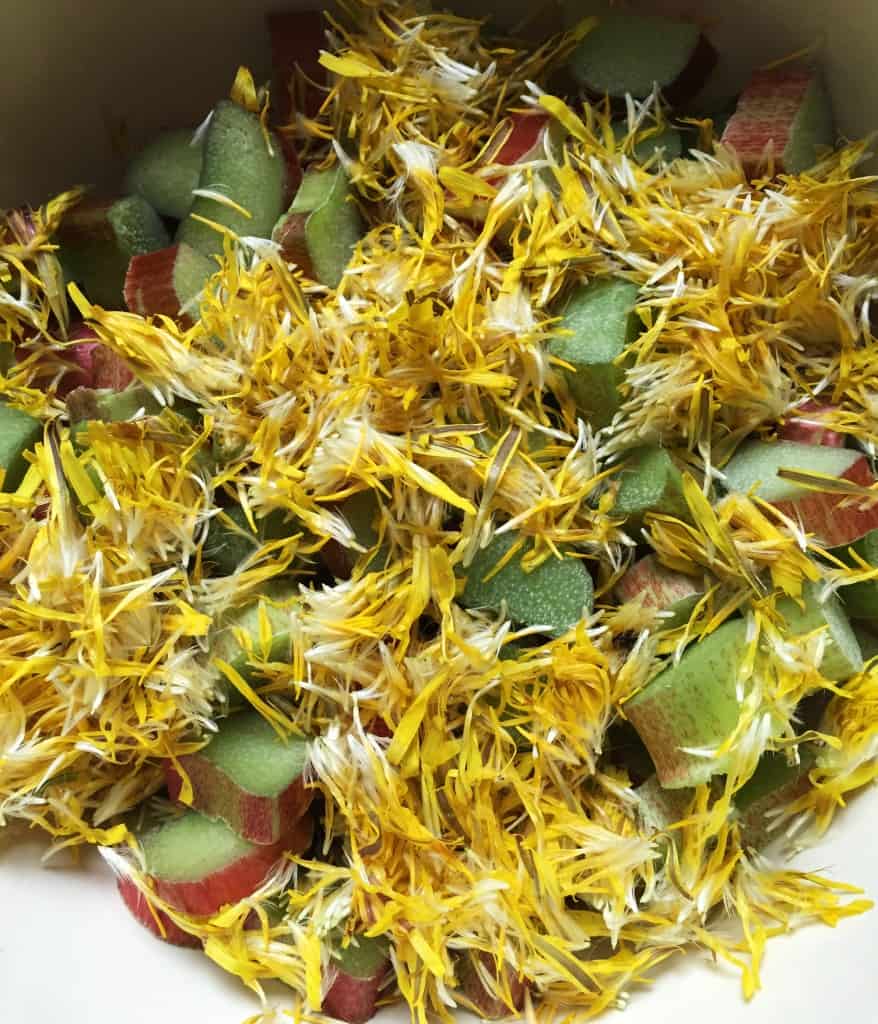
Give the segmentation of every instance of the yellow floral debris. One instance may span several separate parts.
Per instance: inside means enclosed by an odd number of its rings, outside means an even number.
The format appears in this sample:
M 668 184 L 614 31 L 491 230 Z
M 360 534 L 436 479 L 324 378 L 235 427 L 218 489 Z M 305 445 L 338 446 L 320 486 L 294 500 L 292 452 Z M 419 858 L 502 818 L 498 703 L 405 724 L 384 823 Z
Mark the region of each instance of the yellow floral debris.
M 831 923 L 868 907 L 844 886 L 781 867 L 746 846 L 732 812 L 734 795 L 766 750 L 818 749 L 809 788 L 778 815 L 778 831 L 798 840 L 827 826 L 848 795 L 878 776 L 878 670 L 872 662 L 843 688 L 819 675 L 820 636 L 786 637 L 774 604 L 817 579 L 835 588 L 870 577 L 865 569 L 813 561 L 820 552 L 789 518 L 747 497 L 706 498 L 726 458 L 747 434 L 766 433 L 808 395 L 832 397 L 832 428 L 878 444 L 875 352 L 870 305 L 878 288 L 878 192 L 856 169 L 866 146 L 853 143 L 807 174 L 751 186 L 723 149 L 642 168 L 626 152 L 665 123 L 653 100 L 633 106 L 629 139 L 617 143 L 602 106 L 572 106 L 546 91 L 547 76 L 590 23 L 533 51 L 484 43 L 480 22 L 376 1 L 349 5 L 322 60 L 331 84 L 319 115 L 287 127 L 316 161 L 343 161 L 369 226 L 337 291 L 308 283 L 268 245 L 251 248 L 232 239 L 191 326 L 96 308 L 71 287 L 76 309 L 166 408 L 128 423 L 93 423 L 74 442 L 57 391 L 68 327 L 51 237 L 76 191 L 30 213 L 9 212 L 0 231 L 0 345 L 17 353 L 0 382 L 2 398 L 43 418 L 47 431 L 16 494 L 0 494 L 0 823 L 20 817 L 47 829 L 59 846 L 93 843 L 179 926 L 203 940 L 206 955 L 254 989 L 280 978 L 316 1013 L 323 940 L 341 925 L 391 937 L 396 984 L 417 1020 L 450 1015 L 459 997 L 458 954 L 480 950 L 526 979 L 534 1006 L 584 1019 L 623 1002 L 660 962 L 692 944 L 738 967 L 747 997 L 756 992 L 766 938 L 813 919 Z M 214 724 L 226 677 L 279 727 L 315 734 L 312 777 L 325 796 L 325 847 L 284 866 L 256 893 L 207 920 L 181 915 L 151 892 L 123 816 L 162 785 L 161 761 L 196 750 Z M 647 824 L 635 781 L 611 755 L 625 703 L 675 651 L 741 610 L 751 618 L 746 692 L 725 784 L 693 789 L 683 816 L 660 828 Z M 574 545 L 597 579 L 598 611 L 565 636 L 534 648 L 505 621 L 458 607 L 455 574 L 496 530 L 514 528 L 533 540 L 532 565 Z M 565 288 L 605 273 L 639 284 L 644 331 L 626 354 L 625 403 L 610 428 L 597 436 L 580 420 L 547 346 Z M 669 631 L 635 602 L 616 607 L 610 596 L 638 541 L 613 512 L 617 459 L 628 447 L 659 440 L 685 464 L 689 521 L 648 513 L 644 535 L 666 566 L 716 580 L 685 625 Z M 269 662 L 268 623 L 251 655 L 258 692 L 231 666 L 211 661 L 210 626 L 273 579 L 292 576 L 302 587 L 288 602 L 292 657 Z M 249 518 L 282 511 L 302 527 L 291 540 L 267 542 L 231 577 L 204 573 L 201 548 L 210 522 L 226 499 L 239 501 Z M 511 112 L 530 108 L 552 116 L 563 142 L 526 166 L 501 168 L 490 161 Z M 376 496 L 384 563 L 376 569 L 343 514 L 341 502 L 362 490 Z M 326 544 L 359 552 L 351 579 L 312 586 Z M 265 119 L 265 95 L 242 69 L 233 92 Z M 818 730 L 797 731 L 797 707 L 830 696 Z M 709 927 L 723 908 L 740 924 L 738 937 Z M 394 733 L 389 741 L 371 731 L 379 719 Z

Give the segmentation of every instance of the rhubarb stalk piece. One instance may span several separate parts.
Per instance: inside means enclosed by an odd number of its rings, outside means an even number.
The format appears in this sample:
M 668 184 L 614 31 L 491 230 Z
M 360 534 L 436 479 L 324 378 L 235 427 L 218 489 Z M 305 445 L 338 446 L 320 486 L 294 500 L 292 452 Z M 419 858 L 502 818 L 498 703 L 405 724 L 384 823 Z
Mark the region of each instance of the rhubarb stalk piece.
M 683 138 L 680 132 L 672 128 L 666 128 L 661 131 L 647 137 L 638 139 L 630 147 L 630 155 L 636 163 L 643 164 L 658 158 L 658 162 L 669 163 L 683 155 Z M 618 122 L 613 125 L 613 131 L 617 142 L 623 149 L 630 133 L 628 122 Z
M 357 493 L 344 501 L 337 510 L 346 520 L 353 532 L 356 541 L 363 549 L 370 550 L 376 547 L 379 536 L 376 529 L 379 504 L 374 492 L 370 490 Z M 321 559 L 336 579 L 349 579 L 362 553 L 350 548 L 346 548 L 332 538 L 321 550 Z M 366 564 L 364 571 L 377 571 L 385 566 L 388 558 L 388 548 L 383 543 Z
M 487 546 L 477 552 L 467 571 L 466 585 L 459 602 L 469 608 L 487 608 L 499 613 L 503 608 L 511 620 L 522 625 L 543 627 L 550 635 L 559 636 L 580 622 L 592 610 L 593 594 L 592 580 L 582 560 L 569 556 L 548 559 L 531 572 L 525 572 L 521 565 L 521 558 L 529 549 L 527 543 L 495 573 L 497 565 L 519 538 L 516 532 L 496 535 Z
M 633 564 L 615 587 L 615 596 L 620 603 L 637 600 L 646 608 L 652 608 L 670 613 L 670 618 L 664 619 L 662 624 L 666 628 L 674 628 L 687 622 L 693 609 L 704 593 L 703 583 L 698 579 L 675 571 L 661 564 L 655 555 L 650 554 Z
M 128 169 L 125 182 L 127 191 L 142 196 L 160 215 L 179 220 L 184 219 L 189 213 L 193 200 L 193 190 L 198 187 L 203 163 L 203 147 L 201 141 L 196 139 L 192 130 L 175 130 L 163 133 L 148 144 L 132 161 Z
M 760 847 L 771 841 L 779 832 L 771 827 L 777 811 L 789 805 L 810 788 L 809 772 L 816 758 L 810 748 L 799 746 L 799 762 L 791 764 L 783 752 L 769 752 L 763 755 L 750 779 L 734 795 L 734 804 L 740 827 L 743 845 Z
M 257 712 L 246 711 L 222 720 L 215 735 L 201 751 L 178 758 L 179 767 L 190 779 L 193 794 L 192 807 L 208 817 L 220 819 L 239 836 L 253 843 L 268 845 L 277 843 L 309 808 L 314 794 L 305 786 L 305 774 L 309 758 L 309 742 L 295 735 L 282 740 L 271 725 Z M 182 787 L 182 779 L 172 761 L 165 764 L 169 797 L 178 800 Z
M 92 303 L 111 309 L 123 309 L 123 288 L 128 265 L 133 256 L 154 251 L 168 245 L 168 234 L 158 214 L 141 196 L 130 196 L 117 200 L 86 200 L 67 214 L 57 233 L 58 253 L 66 282 L 77 282 Z
M 823 416 L 833 411 L 836 407 L 809 402 L 799 407 L 796 415 L 788 418 L 778 431 L 778 436 L 781 440 L 807 444 L 841 448 L 845 446 L 845 435 L 826 426 Z
M 74 343 L 65 350 L 65 355 L 76 367 L 64 375 L 58 390 L 58 397 L 65 397 L 78 388 L 102 389 L 121 391 L 130 385 L 134 379 L 134 374 L 124 359 L 101 342 L 94 330 L 85 325 L 78 325 L 69 332 L 69 340 Z
M 774 69 L 757 71 L 740 97 L 735 112 L 726 125 L 722 135 L 722 142 L 736 152 L 746 173 L 752 177 L 763 167 L 769 154 L 773 155 L 776 172 L 798 174 L 813 166 L 817 162 L 819 146 L 832 146 L 834 136 L 832 112 L 828 96 L 818 73 L 813 70 L 785 65 Z
M 689 752 L 688 748 L 707 749 L 716 748 L 731 735 L 739 719 L 738 672 L 747 648 L 745 620 L 732 620 L 723 624 L 712 633 L 688 648 L 677 663 L 672 663 L 625 705 L 625 712 L 646 746 L 655 765 L 658 778 L 664 788 L 679 789 L 697 785 L 728 769 L 728 755 L 719 757 Z
M 579 411 L 596 428 L 606 427 L 621 404 L 620 386 L 624 378 L 624 371 L 616 362 L 640 331 L 639 321 L 634 312 L 639 293 L 637 286 L 621 279 L 603 277 L 580 287 L 570 296 L 557 330 L 570 333 L 557 335 L 549 344 L 549 353 L 570 365 L 573 369 L 563 371 L 571 394 Z
M 142 316 L 163 315 L 176 319 L 193 304 L 216 267 L 214 262 L 184 242 L 150 253 L 133 257 L 128 267 L 124 284 L 124 300 L 129 310 Z
M 200 948 L 201 940 L 178 926 L 167 913 L 152 905 L 146 897 L 135 884 L 133 880 L 127 877 L 120 877 L 117 882 L 117 887 L 123 901 L 137 921 L 157 937 L 173 945 L 190 948 Z
M 657 84 L 670 104 L 678 104 L 694 96 L 706 81 L 716 63 L 717 53 L 695 23 L 655 16 L 608 11 L 600 16 L 600 23 L 583 38 L 569 58 L 568 67 L 574 79 L 592 96 L 600 98 L 606 95 L 620 101 L 628 94 L 640 99 L 648 97 Z
M 43 436 L 43 427 L 41 421 L 0 400 L 0 491 L 13 492 L 20 484 L 28 467 L 25 452 L 33 450 L 37 443 L 41 441 Z
M 756 496 L 773 505 L 795 521 L 799 519 L 805 531 L 815 535 L 817 540 L 828 547 L 838 547 L 852 543 L 878 527 L 878 504 L 866 505 L 857 497 L 852 498 L 844 494 L 807 488 L 778 475 L 780 470 L 795 470 L 837 478 L 862 486 L 870 486 L 875 481 L 866 456 L 854 450 L 782 441 L 774 444 L 753 441 L 739 449 L 724 469 L 728 490 L 745 493 L 753 492 Z
M 363 233 L 363 224 L 358 210 L 352 199 L 347 177 L 342 166 L 338 164 L 331 169 L 306 173 L 289 209 L 275 224 L 272 237 L 280 246 L 282 255 L 287 261 L 297 263 L 307 275 L 327 286 L 335 288 L 339 284 L 356 245 Z
M 285 514 L 279 510 L 273 511 L 255 520 L 257 531 L 254 535 L 243 509 L 239 504 L 223 510 L 211 520 L 202 550 L 202 560 L 220 575 L 230 575 L 251 555 L 268 541 L 286 538 L 297 532 L 299 528 L 295 522 L 287 522 Z
M 180 225 L 176 241 L 190 246 L 207 257 L 223 254 L 223 234 L 199 218 L 212 221 L 236 235 L 268 238 L 283 208 L 287 171 L 283 149 L 273 133 L 266 138 L 258 116 L 231 101 L 222 101 L 214 109 L 204 140 L 204 157 L 198 190 L 214 194 L 196 196 L 188 216 Z
M 490 954 L 480 951 L 473 954 L 463 954 L 458 962 L 457 970 L 463 1002 L 485 1019 L 497 1019 L 521 1013 L 524 1006 L 527 983 L 523 977 L 507 966 L 502 967 L 505 984 L 508 989 L 509 1001 L 500 994 L 504 988 L 499 984 L 495 960 Z
M 821 584 L 812 582 L 805 582 L 801 602 L 791 598 L 785 598 L 778 602 L 777 609 L 786 621 L 786 633 L 799 636 L 807 634 L 819 629 L 825 629 L 828 642 L 819 667 L 821 673 L 829 680 L 839 682 L 847 679 L 861 670 L 863 665 L 862 653 L 840 599 L 832 594 L 821 600 Z
M 327 989 L 322 1001 L 323 1013 L 350 1024 L 362 1024 L 374 1016 L 380 991 L 386 981 L 390 967 L 387 940 L 381 937 L 371 938 L 356 935 L 346 947 L 339 949 L 332 954 L 327 975 Z
M 186 811 L 138 837 L 144 858 L 145 873 L 152 883 L 157 895 L 173 908 L 197 916 L 212 915 L 223 906 L 249 896 L 262 884 L 285 853 L 302 853 L 312 841 L 313 823 L 309 816 L 301 818 L 287 835 L 273 845 L 254 844 L 238 836 L 226 825 L 193 811 Z
M 636 526 L 646 512 L 651 511 L 686 519 L 690 516 L 683 494 L 681 473 L 666 450 L 657 446 L 645 446 L 631 452 L 619 476 L 619 483 L 613 512 L 633 521 Z
M 847 612 L 852 618 L 866 620 L 878 620 L 878 578 L 855 584 L 842 588 L 839 592 Z M 878 530 L 873 530 L 850 546 L 868 566 L 878 566 Z M 848 549 L 844 548 L 833 553 L 852 566 L 859 565 L 849 553 Z

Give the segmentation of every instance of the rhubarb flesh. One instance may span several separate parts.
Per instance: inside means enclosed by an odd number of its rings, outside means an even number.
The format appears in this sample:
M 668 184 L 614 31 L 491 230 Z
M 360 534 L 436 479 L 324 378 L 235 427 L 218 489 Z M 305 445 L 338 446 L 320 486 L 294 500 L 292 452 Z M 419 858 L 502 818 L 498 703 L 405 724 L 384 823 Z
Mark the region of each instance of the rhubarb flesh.
M 203 151 L 201 143 L 194 139 L 192 130 L 176 130 L 163 133 L 147 145 L 131 162 L 126 177 L 126 187 L 129 192 L 140 195 L 161 215 L 178 220 L 184 219 L 189 212 L 193 201 L 193 190 L 198 187 L 203 161 Z
M 637 286 L 616 278 L 598 278 L 586 285 L 580 286 L 569 299 L 557 329 L 571 333 L 557 336 L 549 344 L 549 353 L 571 365 L 572 370 L 563 370 L 569 389 L 579 411 L 596 429 L 608 425 L 621 403 L 620 386 L 624 378 L 624 370 L 615 362 L 639 333 L 639 322 L 634 312 L 639 293 Z
M 843 681 L 860 671 L 863 664 L 862 654 L 841 601 L 836 595 L 830 595 L 821 601 L 820 585 L 808 582 L 804 585 L 801 605 L 792 598 L 783 598 L 776 607 L 785 620 L 788 634 L 801 636 L 819 629 L 825 629 L 828 642 L 819 669 L 826 678 L 833 681 Z
M 270 151 L 259 117 L 230 101 L 221 101 L 214 110 L 204 139 L 204 159 L 198 189 L 214 192 L 247 211 L 248 216 L 217 198 L 200 195 L 194 199 L 189 215 L 181 224 L 175 240 L 190 246 L 205 256 L 210 257 L 223 253 L 223 234 L 198 218 L 212 221 L 236 235 L 268 238 L 282 210 L 286 184 L 286 164 L 279 141 L 272 136 Z
M 729 755 L 718 757 L 688 752 L 685 748 L 714 749 L 730 736 L 738 722 L 740 711 L 737 689 L 738 671 L 746 652 L 746 621 L 733 620 L 723 624 L 712 633 L 686 650 L 678 662 L 666 668 L 625 705 L 625 712 L 646 746 L 655 765 L 660 784 L 665 788 L 678 789 L 697 785 L 728 769 Z
M 304 817 L 278 842 L 272 845 L 253 844 L 238 836 L 226 825 L 193 811 L 186 811 L 140 837 L 146 874 L 152 881 L 157 895 L 173 908 L 198 916 L 213 914 L 226 904 L 238 901 L 254 892 L 265 880 L 285 852 L 300 853 L 310 844 L 313 826 L 310 818 Z
M 275 224 L 272 236 L 280 245 L 282 254 L 287 261 L 298 263 L 307 274 L 328 287 L 337 287 L 349 262 L 355 246 L 363 234 L 363 223 L 356 205 L 352 202 L 348 179 L 342 166 L 338 164 L 329 170 L 307 172 L 287 213 Z
M 736 152 L 746 172 L 753 176 L 765 164 L 767 155 L 772 153 L 777 171 L 799 174 L 815 164 L 820 146 L 831 146 L 833 141 L 833 120 L 829 100 L 819 75 L 810 69 L 783 66 L 778 68 L 756 72 L 740 97 L 735 112 L 728 122 L 722 136 L 722 142 Z
M 592 580 L 582 561 L 574 557 L 550 558 L 529 573 L 521 567 L 521 558 L 529 550 L 526 544 L 495 573 L 497 565 L 519 538 L 513 531 L 495 537 L 486 547 L 478 551 L 468 569 L 465 589 L 459 601 L 466 607 L 490 609 L 498 613 L 503 607 L 511 620 L 522 625 L 543 627 L 550 635 L 559 636 L 577 624 L 591 611 L 593 598 Z
M 296 735 L 282 740 L 269 723 L 256 712 L 246 711 L 221 720 L 217 733 L 200 752 L 180 757 L 177 762 L 191 782 L 193 794 L 192 807 L 208 817 L 221 819 L 239 836 L 253 843 L 270 845 L 279 841 L 309 808 L 313 794 L 305 786 L 304 775 L 309 755 L 309 742 Z M 182 781 L 173 764 L 168 761 L 166 768 L 169 794 L 173 800 L 179 797 Z
M 123 307 L 123 287 L 128 266 L 132 257 L 163 248 L 169 241 L 166 229 L 158 215 L 141 196 L 130 196 L 114 201 L 85 201 L 68 214 L 57 233 L 58 251 L 66 282 L 76 282 L 91 301 L 107 308 L 118 309 Z
M 695 24 L 661 17 L 608 11 L 601 15 L 599 24 L 585 36 L 571 55 L 568 66 L 575 80 L 593 96 L 623 99 L 627 93 L 641 99 L 649 96 L 657 84 L 670 104 L 680 102 L 695 94 L 707 79 L 716 61 L 716 53 Z
M 13 492 L 22 481 L 28 466 L 24 453 L 32 450 L 43 437 L 43 426 L 40 420 L 0 400 L 0 491 Z

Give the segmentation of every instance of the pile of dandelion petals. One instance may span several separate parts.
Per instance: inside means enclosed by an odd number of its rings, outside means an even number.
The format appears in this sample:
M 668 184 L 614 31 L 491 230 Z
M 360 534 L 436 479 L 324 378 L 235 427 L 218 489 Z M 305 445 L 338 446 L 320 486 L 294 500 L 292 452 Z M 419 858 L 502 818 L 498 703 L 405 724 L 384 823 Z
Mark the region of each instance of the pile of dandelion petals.
M 312 162 L 343 161 L 369 226 L 337 291 L 308 282 L 263 239 L 231 240 L 192 325 L 99 309 L 71 288 L 79 312 L 167 407 L 159 416 L 89 426 L 86 446 L 74 448 L 54 386 L 63 369 L 66 317 L 51 236 L 75 192 L 0 230 L 0 345 L 15 344 L 19 357 L 0 380 L 2 397 L 45 419 L 45 436 L 20 487 L 0 500 L 0 824 L 21 818 L 50 832 L 56 846 L 99 843 L 115 865 L 149 888 L 131 862 L 126 813 L 161 787 L 160 760 L 196 750 L 213 724 L 221 675 L 211 664 L 207 635 L 218 613 L 254 597 L 270 578 L 294 575 L 302 586 L 288 605 L 294 645 L 290 663 L 257 662 L 265 685 L 245 693 L 280 729 L 315 734 L 312 775 L 325 797 L 323 848 L 282 868 L 256 894 L 204 921 L 153 902 L 204 942 L 207 955 L 256 990 L 274 977 L 317 1005 L 325 935 L 343 921 L 391 937 L 397 986 L 418 1020 L 455 1011 L 457 953 L 481 950 L 528 979 L 527 1007 L 585 1017 L 624 1003 L 633 984 L 689 944 L 739 967 L 747 996 L 757 989 L 765 938 L 812 920 L 831 923 L 870 906 L 842 884 L 799 872 L 743 847 L 730 802 L 765 750 L 820 749 L 810 788 L 775 821 L 789 845 L 825 831 L 848 794 L 878 776 L 878 673 L 868 667 L 841 690 L 819 674 L 820 638 L 793 644 L 779 632 L 774 600 L 817 577 L 831 590 L 869 577 L 870 570 L 812 561 L 817 552 L 791 521 L 740 495 L 713 501 L 717 468 L 745 435 L 764 433 L 800 400 L 817 393 L 837 405 L 832 425 L 871 447 L 878 437 L 869 300 L 878 287 L 878 197 L 872 179 L 855 176 L 866 144 L 844 147 L 806 175 L 747 182 L 733 155 L 713 145 L 709 123 L 697 125 L 702 149 L 672 164 L 635 165 L 614 136 L 606 109 L 564 102 L 547 91 L 548 74 L 589 23 L 533 52 L 484 41 L 480 23 L 399 4 L 359 3 L 328 29 L 329 88 L 320 115 L 286 127 Z M 699 787 L 670 837 L 646 826 L 627 770 L 607 755 L 607 731 L 668 655 L 742 609 L 751 619 L 747 688 L 725 783 Z M 456 604 L 457 577 L 479 545 L 504 528 L 532 539 L 531 564 L 572 546 L 596 577 L 596 613 L 562 638 L 500 658 L 511 624 Z M 626 448 L 652 438 L 673 450 L 686 466 L 691 523 L 648 514 L 644 534 L 668 565 L 711 572 L 718 581 L 679 630 L 657 632 L 654 612 L 609 597 L 639 542 L 613 513 L 615 467 Z M 580 420 L 547 348 L 565 288 L 609 272 L 641 286 L 644 331 L 633 346 L 620 414 L 597 436 Z M 256 515 L 282 509 L 302 526 L 289 540 L 269 542 L 230 577 L 209 578 L 199 549 L 220 497 L 232 497 Z M 323 544 L 354 540 L 338 503 L 366 488 L 378 497 L 387 567 L 374 572 L 364 551 L 349 581 L 314 584 Z M 490 164 L 513 110 L 545 111 L 563 128 L 564 143 L 515 168 Z M 663 129 L 665 113 L 655 100 L 629 106 L 630 142 Z M 829 702 L 819 732 L 794 729 L 799 702 L 824 693 Z M 174 410 L 181 399 L 198 404 L 199 426 Z

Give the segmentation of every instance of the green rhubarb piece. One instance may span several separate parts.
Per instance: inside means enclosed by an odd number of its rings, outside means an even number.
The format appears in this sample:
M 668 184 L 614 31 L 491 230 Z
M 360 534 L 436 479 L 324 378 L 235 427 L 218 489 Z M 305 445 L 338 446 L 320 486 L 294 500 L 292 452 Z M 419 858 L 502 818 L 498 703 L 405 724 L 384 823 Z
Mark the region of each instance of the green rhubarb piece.
M 608 425 L 621 403 L 620 386 L 624 379 L 624 370 L 614 362 L 639 333 L 640 323 L 634 312 L 639 293 L 637 286 L 621 279 L 604 277 L 579 287 L 568 301 L 558 328 L 572 333 L 554 338 L 549 344 L 549 353 L 569 364 L 573 369 L 564 371 L 570 392 L 580 412 L 596 429 Z
M 878 619 L 878 580 L 870 580 L 842 588 L 839 592 L 848 615 L 856 619 Z M 869 565 L 878 567 L 878 530 L 873 530 L 849 546 Z M 848 547 L 835 549 L 834 554 L 851 566 L 859 565 L 848 552 Z
M 866 627 L 861 623 L 855 623 L 853 627 L 856 638 L 859 645 L 864 662 L 866 662 L 878 655 L 878 634 Z
M 275 227 L 274 237 L 287 234 L 291 229 L 294 233 L 303 232 L 305 247 L 311 270 L 315 279 L 326 286 L 335 288 L 339 284 L 357 243 L 363 235 L 364 227 L 358 208 L 352 200 L 348 179 L 343 167 L 338 163 L 331 169 L 306 173 L 289 209 Z
M 291 647 L 290 618 L 288 609 L 278 606 L 296 596 L 299 588 L 289 581 L 273 581 L 264 587 L 261 596 L 221 616 L 211 635 L 209 646 L 211 656 L 227 663 L 251 684 L 256 680 L 250 661 L 251 657 L 272 661 L 284 661 L 289 659 Z M 272 639 L 267 652 L 262 652 L 259 636 L 260 607 L 264 608 L 271 628 Z M 239 630 L 249 639 L 253 655 L 234 636 Z
M 778 602 L 777 608 L 786 621 L 787 632 L 794 635 L 804 635 L 821 628 L 827 628 L 828 641 L 820 667 L 821 673 L 828 679 L 834 681 L 846 680 L 861 670 L 863 663 L 862 654 L 841 601 L 836 595 L 828 595 L 824 601 L 820 599 L 821 583 L 806 582 L 803 589 L 803 608 L 792 598 L 785 598 Z
M 32 450 L 43 437 L 43 426 L 39 420 L 0 400 L 0 470 L 3 474 L 0 490 L 12 492 L 19 486 L 28 468 L 25 452 Z
M 198 881 L 219 871 L 252 852 L 253 844 L 240 837 L 221 821 L 210 819 L 194 811 L 188 811 L 179 816 L 168 819 L 164 824 L 140 837 L 140 844 L 144 854 L 146 871 L 150 875 L 168 882 Z
M 569 70 L 578 83 L 593 94 L 623 99 L 627 92 L 636 98 L 644 98 L 652 94 L 655 82 L 662 88 L 673 86 L 686 70 L 698 50 L 701 30 L 694 23 L 678 21 L 651 15 L 611 12 L 601 13 L 598 25 L 584 37 L 568 59 Z
M 123 290 L 128 267 L 131 257 L 164 248 L 169 244 L 168 234 L 160 217 L 142 196 L 134 195 L 112 202 L 84 203 L 72 211 L 59 229 L 56 239 L 59 245 L 58 253 L 66 282 L 76 282 L 92 302 L 108 308 L 125 309 Z
M 775 833 L 771 830 L 772 812 L 790 804 L 809 786 L 808 774 L 815 761 L 815 755 L 810 748 L 799 746 L 799 764 L 790 764 L 784 752 L 767 752 L 761 758 L 752 776 L 734 795 L 734 806 L 740 824 L 743 842 L 750 846 L 760 846 L 770 841 Z
M 286 168 L 279 142 L 272 137 L 270 152 L 259 117 L 230 101 L 221 101 L 214 110 L 204 139 L 204 158 L 198 188 L 221 194 L 248 212 L 249 217 L 215 198 L 197 196 L 193 202 L 189 214 L 180 226 L 176 239 L 209 256 L 223 253 L 223 234 L 195 218 L 203 217 L 228 229 L 238 236 L 268 237 L 282 210 L 286 180 Z
M 486 608 L 498 612 L 504 607 L 511 621 L 524 625 L 544 627 L 552 636 L 559 636 L 582 620 L 583 616 L 591 612 L 593 601 L 593 583 L 582 560 L 568 556 L 548 559 L 532 572 L 524 572 L 520 559 L 532 546 L 527 544 L 490 578 L 486 578 L 519 538 L 517 532 L 496 535 L 487 546 L 477 552 L 468 569 L 465 588 L 460 601 L 467 608 Z
M 121 391 L 106 389 L 76 388 L 68 397 L 66 403 L 73 429 L 77 434 L 87 427 L 87 421 L 117 422 L 129 422 L 139 414 L 151 416 L 160 414 L 164 408 L 144 386 L 135 384 Z
M 840 478 L 862 455 L 854 450 L 782 441 L 774 443 L 754 441 L 743 445 L 724 468 L 728 491 L 748 493 L 753 489 L 753 494 L 767 502 L 794 501 L 816 492 L 777 476 L 779 469 L 797 470 Z
M 189 212 L 193 201 L 192 191 L 198 187 L 202 168 L 203 150 L 201 143 L 194 141 L 192 130 L 175 130 L 163 133 L 147 145 L 131 162 L 126 177 L 126 189 L 132 193 L 139 194 L 161 215 L 180 220 L 184 219 Z
M 662 787 L 656 775 L 653 775 L 634 790 L 638 800 L 635 810 L 642 828 L 647 832 L 665 832 L 674 824 L 685 818 L 693 793 L 689 788 L 672 790 Z
M 360 979 L 373 979 L 385 966 L 389 957 L 389 941 L 385 936 L 369 937 L 361 935 L 352 937 L 346 946 L 337 945 L 332 952 L 332 956 L 341 971 L 352 977 Z
M 220 575 L 231 575 L 243 561 L 268 541 L 283 539 L 298 531 L 296 524 L 287 522 L 284 512 L 277 509 L 256 520 L 257 533 L 253 533 L 243 508 L 237 504 L 222 511 L 211 520 L 202 551 L 204 561 L 211 564 Z
M 210 741 L 198 754 L 221 770 L 234 784 L 252 795 L 263 797 L 277 797 L 304 771 L 309 755 L 309 742 L 302 737 L 294 736 L 281 740 L 272 726 L 258 712 L 243 712 L 222 720 L 216 733 Z
M 683 155 L 683 148 L 682 133 L 672 128 L 667 128 L 662 131 L 644 138 L 639 138 L 632 147 L 630 153 L 635 162 L 645 164 L 657 156 L 659 161 L 669 163 Z M 613 125 L 613 132 L 618 143 L 622 144 L 629 134 L 629 127 L 627 122 L 618 122 Z
M 686 747 L 706 751 L 718 747 L 732 734 L 739 720 L 738 672 L 747 648 L 747 623 L 739 619 L 726 622 L 705 638 L 687 648 L 678 663 L 672 663 L 625 705 L 625 712 L 649 751 L 662 786 L 671 789 L 679 789 L 704 783 L 714 775 L 728 771 L 729 754 L 717 757 L 705 753 L 692 753 Z
M 631 452 L 619 476 L 619 484 L 613 512 L 638 521 L 648 510 L 685 519 L 690 515 L 683 495 L 681 474 L 667 451 L 657 446 L 647 446 Z

